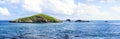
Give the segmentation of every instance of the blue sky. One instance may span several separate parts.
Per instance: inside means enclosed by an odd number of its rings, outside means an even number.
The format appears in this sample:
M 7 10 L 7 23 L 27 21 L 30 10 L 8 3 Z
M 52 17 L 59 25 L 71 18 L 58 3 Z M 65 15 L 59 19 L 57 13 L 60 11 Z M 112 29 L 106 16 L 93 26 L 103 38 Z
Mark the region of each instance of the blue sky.
M 120 15 L 119 17 L 120 13 L 120 10 L 119 12 L 120 8 L 120 0 L 0 0 L 0 20 L 12 20 L 23 17 L 30 16 L 36 14 L 42 13 L 47 14 L 51 16 L 55 17 L 62 20 L 67 19 L 71 19 L 75 20 L 76 19 L 91 20 L 120 20 Z

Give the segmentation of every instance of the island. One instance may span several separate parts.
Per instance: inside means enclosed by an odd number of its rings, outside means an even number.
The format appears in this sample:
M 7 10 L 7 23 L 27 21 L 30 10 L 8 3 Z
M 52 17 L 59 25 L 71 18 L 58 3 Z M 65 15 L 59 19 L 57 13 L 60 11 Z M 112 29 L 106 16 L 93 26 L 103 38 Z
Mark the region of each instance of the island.
M 83 20 L 77 20 L 74 22 L 89 22 L 91 21 Z
M 48 15 L 44 14 L 37 14 L 32 16 L 21 18 L 19 18 L 15 20 L 10 21 L 8 22 L 17 23 L 49 23 L 62 22 L 60 20 Z
M 70 19 L 66 19 L 67 22 L 71 22 L 71 20 Z

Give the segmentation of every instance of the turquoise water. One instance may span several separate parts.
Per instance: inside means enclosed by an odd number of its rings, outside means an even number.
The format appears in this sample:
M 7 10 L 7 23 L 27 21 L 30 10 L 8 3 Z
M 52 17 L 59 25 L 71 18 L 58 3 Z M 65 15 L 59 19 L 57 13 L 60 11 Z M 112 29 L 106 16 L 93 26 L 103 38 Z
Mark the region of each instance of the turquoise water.
M 100 21 L 84 22 L 70 22 L 54 23 L 10 23 L 7 21 L 0 21 L 0 39 L 11 39 L 15 38 L 18 39 L 119 39 L 120 37 L 120 21 L 107 21 L 109 22 Z

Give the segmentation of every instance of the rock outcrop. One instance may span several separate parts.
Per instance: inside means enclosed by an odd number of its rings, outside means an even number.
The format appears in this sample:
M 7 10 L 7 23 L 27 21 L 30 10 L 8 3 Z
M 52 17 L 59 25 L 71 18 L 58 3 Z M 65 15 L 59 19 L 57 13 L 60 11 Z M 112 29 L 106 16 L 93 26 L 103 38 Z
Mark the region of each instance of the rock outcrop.
M 20 23 L 43 23 L 56 22 L 61 22 L 61 21 L 53 17 L 43 14 L 36 14 L 36 15 L 28 17 L 16 19 L 16 20 L 11 21 L 9 22 Z
M 91 21 L 79 20 L 74 21 L 77 22 L 89 22 Z
M 70 19 L 66 19 L 67 22 L 71 22 L 71 20 Z

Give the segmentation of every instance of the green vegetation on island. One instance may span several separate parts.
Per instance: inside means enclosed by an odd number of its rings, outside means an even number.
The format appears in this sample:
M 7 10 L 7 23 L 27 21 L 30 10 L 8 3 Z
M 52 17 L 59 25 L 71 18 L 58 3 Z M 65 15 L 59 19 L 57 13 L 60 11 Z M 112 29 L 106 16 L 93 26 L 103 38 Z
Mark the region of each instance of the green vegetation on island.
M 49 16 L 45 14 L 37 14 L 32 16 L 21 18 L 11 21 L 9 22 L 21 23 L 43 23 L 56 22 L 61 22 L 61 21 L 53 17 Z

